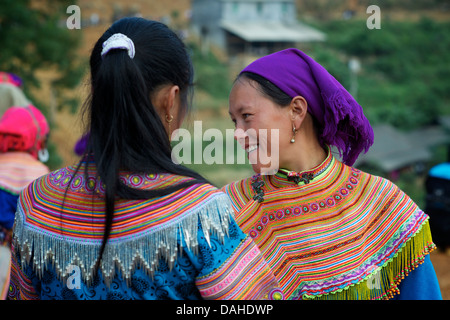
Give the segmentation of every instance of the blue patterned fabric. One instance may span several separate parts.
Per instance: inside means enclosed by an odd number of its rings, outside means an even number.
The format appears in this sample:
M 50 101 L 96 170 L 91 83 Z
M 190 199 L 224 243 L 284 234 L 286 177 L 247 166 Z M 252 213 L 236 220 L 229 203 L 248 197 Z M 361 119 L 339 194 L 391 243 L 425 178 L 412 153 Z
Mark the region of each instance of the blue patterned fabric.
M 195 283 L 196 278 L 213 273 L 215 269 L 231 256 L 236 249 L 247 236 L 238 228 L 235 222 L 231 220 L 229 234 L 223 243 L 214 235 L 210 236 L 211 247 L 206 241 L 199 225 L 199 255 L 184 249 L 182 254 L 176 261 L 171 271 L 167 264 L 162 258 L 159 262 L 159 269 L 152 278 L 147 275 L 140 269 L 136 269 L 132 276 L 130 286 L 118 273 L 109 287 L 106 286 L 99 271 L 90 287 L 80 280 L 80 289 L 69 289 L 77 283 L 73 281 L 70 285 L 57 279 L 56 273 L 50 265 L 40 281 L 32 267 L 28 266 L 22 270 L 25 275 L 32 283 L 34 290 L 40 299 L 45 300 L 162 300 L 166 299 L 175 300 L 191 300 L 202 299 Z M 10 295 L 19 288 L 10 287 Z M 21 261 L 17 261 L 19 266 Z
M 18 195 L 14 195 L 0 188 L 0 226 L 6 229 L 11 229 L 13 226 L 16 208 L 17 206 Z

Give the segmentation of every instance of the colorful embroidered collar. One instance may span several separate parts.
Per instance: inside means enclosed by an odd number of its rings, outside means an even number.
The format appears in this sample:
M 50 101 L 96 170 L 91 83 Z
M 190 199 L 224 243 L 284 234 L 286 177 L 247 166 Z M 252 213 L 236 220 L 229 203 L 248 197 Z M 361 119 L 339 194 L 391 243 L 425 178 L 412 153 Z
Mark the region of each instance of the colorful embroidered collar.
M 87 168 L 88 176 L 84 175 L 84 166 L 76 173 L 75 166 L 63 168 L 53 172 L 32 183 L 19 202 L 14 232 L 15 247 L 20 249 L 24 257 L 23 263 L 32 263 L 37 270 L 43 271 L 45 263 L 54 262 L 59 277 L 67 275 L 67 268 L 74 262 L 80 265 L 84 279 L 88 283 L 92 280 L 93 272 L 102 240 L 105 218 L 103 196 L 104 190 L 102 182 L 96 174 L 94 164 L 90 163 Z M 136 264 L 141 264 L 145 271 L 151 274 L 157 267 L 157 262 L 161 256 L 170 261 L 176 259 L 178 251 L 177 240 L 181 233 L 188 249 L 194 249 L 197 245 L 197 233 L 200 222 L 208 242 L 210 232 L 215 232 L 221 240 L 228 230 L 229 217 L 231 213 L 226 196 L 213 186 L 201 184 L 185 188 L 163 197 L 149 199 L 144 201 L 118 199 L 115 205 L 115 214 L 108 243 L 102 261 L 102 271 L 105 281 L 114 277 L 116 264 L 125 278 L 129 277 Z M 122 173 L 121 178 L 124 183 L 135 188 L 161 188 L 183 182 L 190 178 L 167 174 L 150 174 L 146 175 Z
M 305 185 L 314 180 L 320 179 L 332 165 L 335 160 L 330 151 L 330 148 L 327 148 L 327 155 L 324 161 L 316 167 L 310 170 L 297 173 L 297 172 L 282 168 L 274 175 L 270 175 L 264 176 L 256 175 L 252 177 L 252 188 L 255 194 L 252 199 L 263 203 L 265 190 L 273 190 L 286 187 L 293 187 L 293 184 L 300 186 Z
M 223 188 L 232 201 L 236 220 L 243 231 L 249 234 L 257 244 L 276 276 L 287 299 L 384 299 L 392 297 L 397 291 L 398 285 L 404 276 L 424 260 L 424 256 L 434 249 L 429 228 L 428 217 L 406 194 L 388 180 L 368 174 L 343 164 L 330 154 L 324 162 L 310 172 L 315 176 L 308 184 L 296 184 L 288 180 L 287 175 L 259 176 L 235 182 Z M 380 284 L 374 287 L 370 285 L 377 278 Z
M 275 185 L 281 184 L 287 180 L 289 183 L 286 185 L 292 185 L 292 182 L 299 185 L 306 184 L 310 182 L 314 179 L 320 178 L 320 175 L 324 173 L 330 166 L 334 158 L 333 157 L 330 151 L 330 148 L 327 148 L 327 155 L 325 159 L 321 164 L 314 168 L 310 170 L 299 172 L 297 172 L 282 168 L 271 178 L 271 182 Z

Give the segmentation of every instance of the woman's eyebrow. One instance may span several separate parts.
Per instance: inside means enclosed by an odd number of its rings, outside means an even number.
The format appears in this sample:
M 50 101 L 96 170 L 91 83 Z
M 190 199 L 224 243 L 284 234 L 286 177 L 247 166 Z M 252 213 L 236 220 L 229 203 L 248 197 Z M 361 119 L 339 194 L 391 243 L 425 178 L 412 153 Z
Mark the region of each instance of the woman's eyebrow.
M 249 106 L 242 105 L 244 106 L 240 106 L 236 111 L 236 114 L 240 114 L 241 113 L 243 109 L 247 108 Z M 232 116 L 232 112 L 230 111 L 229 110 L 229 115 Z

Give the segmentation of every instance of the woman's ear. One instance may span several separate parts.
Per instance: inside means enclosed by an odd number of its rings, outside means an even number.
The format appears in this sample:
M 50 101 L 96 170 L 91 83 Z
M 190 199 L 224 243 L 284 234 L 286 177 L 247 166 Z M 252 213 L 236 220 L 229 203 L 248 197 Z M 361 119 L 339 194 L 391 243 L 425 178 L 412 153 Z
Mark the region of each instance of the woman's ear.
M 179 108 L 180 97 L 179 96 L 180 89 L 177 85 L 173 85 L 166 89 L 168 90 L 167 91 L 165 97 L 165 101 L 164 106 L 166 113 L 167 116 L 173 115 L 171 116 L 178 114 Z
M 151 98 L 152 103 L 159 115 L 160 115 L 161 119 L 165 119 L 166 115 L 168 117 L 177 115 L 179 106 L 179 87 L 176 85 L 168 85 L 159 89 L 155 92 Z
M 303 122 L 306 116 L 308 108 L 307 101 L 301 96 L 297 96 L 292 99 L 289 107 L 290 109 L 290 113 L 291 119 L 296 128 L 299 128 Z

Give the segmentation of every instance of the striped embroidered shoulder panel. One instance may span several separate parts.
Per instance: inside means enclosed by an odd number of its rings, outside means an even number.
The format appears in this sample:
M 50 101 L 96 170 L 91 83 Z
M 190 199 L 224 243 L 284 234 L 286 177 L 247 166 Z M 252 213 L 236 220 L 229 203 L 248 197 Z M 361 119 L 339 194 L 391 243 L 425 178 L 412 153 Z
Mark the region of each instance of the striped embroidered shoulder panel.
M 53 262 L 60 277 L 67 275 L 68 267 L 73 263 L 80 265 L 86 282 L 92 279 L 92 274 L 102 240 L 104 218 L 103 186 L 92 164 L 88 166 L 88 176 L 85 178 L 83 167 L 77 173 L 73 165 L 50 173 L 36 180 L 21 193 L 16 216 L 13 242 L 24 258 L 22 263 L 32 263 L 37 270 L 43 270 L 46 263 Z M 157 268 L 157 262 L 160 257 L 166 257 L 169 261 L 175 259 L 179 248 L 177 242 L 181 236 L 189 249 L 195 249 L 197 242 L 197 234 L 200 223 L 206 238 L 213 232 L 222 240 L 227 231 L 232 210 L 225 194 L 213 186 L 205 184 L 198 184 L 175 192 L 166 196 L 145 200 L 117 200 L 110 237 L 102 262 L 102 270 L 105 280 L 114 277 L 115 265 L 118 265 L 125 278 L 129 276 L 138 262 L 150 274 Z M 135 188 L 161 188 L 192 179 L 168 174 L 155 174 L 143 175 L 122 173 L 121 179 L 124 183 Z
M 283 300 L 283 296 L 282 292 L 278 287 L 278 283 L 271 270 L 262 256 L 258 248 L 251 238 L 247 236 L 236 249 L 233 253 L 219 268 L 215 269 L 213 273 L 207 275 L 196 280 L 196 284 L 202 296 L 214 300 Z
M 435 248 L 431 238 L 427 216 L 412 200 L 390 181 L 347 166 L 329 155 L 325 168 L 308 184 L 294 184 L 281 176 L 262 176 L 264 196 L 264 202 L 253 201 L 252 178 L 246 179 L 227 185 L 223 189 L 230 197 L 238 224 L 257 244 L 274 273 L 287 299 L 386 299 L 398 292 L 398 285 L 402 278 L 424 260 L 424 256 Z M 380 280 L 378 286 L 370 286 L 374 279 Z

